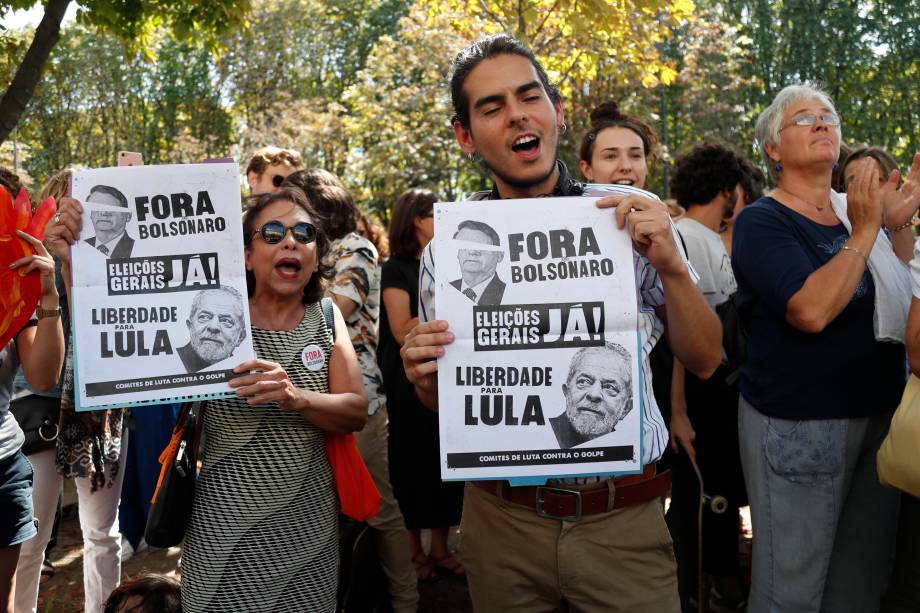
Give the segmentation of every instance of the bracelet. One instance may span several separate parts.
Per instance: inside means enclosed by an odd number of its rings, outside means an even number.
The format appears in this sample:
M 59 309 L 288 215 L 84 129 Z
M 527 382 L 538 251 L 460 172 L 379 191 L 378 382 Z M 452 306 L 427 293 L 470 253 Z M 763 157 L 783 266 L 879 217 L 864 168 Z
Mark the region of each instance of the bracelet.
M 868 260 L 866 255 L 860 250 L 848 244 L 844 244 L 841 248 L 841 252 L 846 251 L 850 251 L 861 256 L 867 265 Z
M 912 217 L 902 224 L 894 228 L 890 228 L 886 226 L 885 229 L 890 233 L 894 233 L 909 228 L 914 222 L 914 218 Z
M 61 313 L 61 308 L 58 306 L 52 309 L 46 309 L 39 305 L 36 309 L 35 314 L 36 318 L 40 320 L 47 318 L 53 318 L 60 317 Z

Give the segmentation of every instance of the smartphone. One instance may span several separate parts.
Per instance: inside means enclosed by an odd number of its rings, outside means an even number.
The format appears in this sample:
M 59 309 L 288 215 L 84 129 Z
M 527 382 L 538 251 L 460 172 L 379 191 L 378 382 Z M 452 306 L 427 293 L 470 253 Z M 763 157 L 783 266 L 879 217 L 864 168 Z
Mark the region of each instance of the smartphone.
M 143 157 L 141 153 L 128 151 L 118 151 L 118 166 L 143 166 Z

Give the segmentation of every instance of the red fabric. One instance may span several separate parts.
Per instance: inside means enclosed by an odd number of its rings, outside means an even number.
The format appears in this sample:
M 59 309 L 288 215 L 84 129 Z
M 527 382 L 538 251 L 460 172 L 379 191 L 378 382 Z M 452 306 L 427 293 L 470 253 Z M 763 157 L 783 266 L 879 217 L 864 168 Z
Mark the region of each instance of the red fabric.
M 377 515 L 381 497 L 364 462 L 359 453 L 353 434 L 337 434 L 326 432 L 326 451 L 333 475 L 342 513 L 358 521 L 365 521 Z
M 16 234 L 17 229 L 26 231 L 40 240 L 43 240 L 44 226 L 56 210 L 54 199 L 49 198 L 39 206 L 34 217 L 31 212 L 31 206 L 28 193 L 23 189 L 13 203 L 9 193 L 0 186 L 0 289 L 0 348 L 4 347 L 26 324 L 32 316 L 41 296 L 41 282 L 39 273 L 25 274 L 25 266 L 11 271 L 9 265 L 20 259 L 34 254 L 32 246 Z

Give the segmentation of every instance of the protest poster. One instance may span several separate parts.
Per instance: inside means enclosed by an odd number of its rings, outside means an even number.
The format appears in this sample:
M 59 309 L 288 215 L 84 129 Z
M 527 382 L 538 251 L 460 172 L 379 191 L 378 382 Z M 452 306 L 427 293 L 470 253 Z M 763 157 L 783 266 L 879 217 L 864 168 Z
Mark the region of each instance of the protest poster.
M 122 167 L 78 171 L 73 173 L 72 194 L 83 206 L 83 231 L 72 249 L 75 388 L 78 411 L 142 403 L 155 404 L 180 399 L 227 396 L 232 394 L 227 383 L 235 366 L 253 357 L 244 264 L 238 166 L 234 163 Z
M 435 204 L 436 318 L 448 320 L 455 338 L 438 362 L 441 473 L 444 480 L 515 479 L 609 473 L 641 473 L 641 382 L 634 252 L 627 232 L 616 228 L 613 209 L 597 209 L 594 198 L 576 197 Z

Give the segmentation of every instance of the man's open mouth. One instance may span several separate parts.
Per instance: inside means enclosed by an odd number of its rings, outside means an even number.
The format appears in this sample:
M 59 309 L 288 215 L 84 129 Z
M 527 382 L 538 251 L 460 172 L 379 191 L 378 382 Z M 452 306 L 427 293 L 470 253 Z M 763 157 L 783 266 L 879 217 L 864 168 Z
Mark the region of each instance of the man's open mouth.
M 540 140 L 536 135 L 522 135 L 516 139 L 512 144 L 512 150 L 517 153 L 528 152 L 536 150 L 539 146 Z

